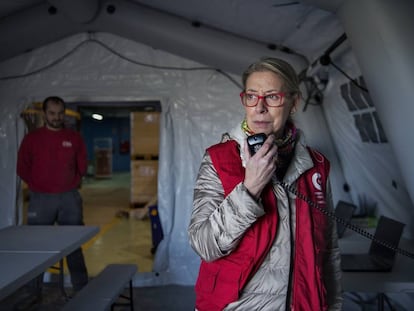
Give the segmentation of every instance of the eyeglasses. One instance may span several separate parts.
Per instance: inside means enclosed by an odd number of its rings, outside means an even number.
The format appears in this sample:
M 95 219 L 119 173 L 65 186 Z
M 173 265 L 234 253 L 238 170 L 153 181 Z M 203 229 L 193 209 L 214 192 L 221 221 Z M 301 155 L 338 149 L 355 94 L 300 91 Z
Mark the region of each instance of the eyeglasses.
M 283 106 L 284 102 L 283 100 L 287 93 L 281 92 L 273 93 L 263 96 L 262 96 L 252 93 L 241 92 L 240 94 L 241 100 L 243 105 L 249 107 L 255 107 L 258 103 L 260 99 L 263 99 L 266 106 L 271 107 L 278 107 Z

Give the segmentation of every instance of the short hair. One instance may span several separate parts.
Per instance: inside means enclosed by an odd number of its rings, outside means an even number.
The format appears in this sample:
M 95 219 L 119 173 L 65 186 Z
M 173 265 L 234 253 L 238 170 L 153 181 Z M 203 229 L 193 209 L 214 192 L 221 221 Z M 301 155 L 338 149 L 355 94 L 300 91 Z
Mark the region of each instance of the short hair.
M 63 99 L 57 96 L 50 96 L 45 99 L 44 100 L 42 106 L 43 111 L 46 112 L 49 102 L 52 102 L 58 104 L 62 104 L 65 111 L 66 107 L 66 104 Z
M 283 91 L 287 92 L 301 96 L 301 92 L 299 86 L 300 82 L 299 78 L 296 73 L 292 66 L 287 62 L 281 59 L 269 57 L 265 57 L 256 62 L 251 64 L 244 72 L 242 76 L 242 81 L 244 90 L 246 87 L 246 83 L 250 75 L 255 72 L 260 72 L 269 71 L 274 73 L 278 75 L 283 81 Z

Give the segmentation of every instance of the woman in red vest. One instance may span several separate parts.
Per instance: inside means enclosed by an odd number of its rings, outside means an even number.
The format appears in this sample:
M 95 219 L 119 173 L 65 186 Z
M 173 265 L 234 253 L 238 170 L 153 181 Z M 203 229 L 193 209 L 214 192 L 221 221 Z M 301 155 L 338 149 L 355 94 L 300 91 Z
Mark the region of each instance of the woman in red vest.
M 207 149 L 202 161 L 194 192 L 193 211 L 188 231 L 191 245 L 202 259 L 196 286 L 196 311 L 232 310 L 290 310 L 301 311 L 342 310 L 340 258 L 335 223 L 312 205 L 322 209 L 332 210 L 332 201 L 329 180 L 329 161 L 320 153 L 306 146 L 303 133 L 296 128 L 291 117 L 295 112 L 301 98 L 298 78 L 292 66 L 281 59 L 265 58 L 249 66 L 242 76 L 244 90 L 240 95 L 246 118 L 235 128 L 224 135 L 221 142 Z M 248 136 L 262 132 L 267 135 L 261 148 L 250 151 L 247 141 Z

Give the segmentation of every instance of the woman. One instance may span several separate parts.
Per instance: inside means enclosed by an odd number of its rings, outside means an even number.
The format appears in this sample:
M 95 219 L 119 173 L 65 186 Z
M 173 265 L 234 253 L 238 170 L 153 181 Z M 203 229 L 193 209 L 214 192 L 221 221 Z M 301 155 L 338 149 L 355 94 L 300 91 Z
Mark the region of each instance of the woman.
M 240 94 L 246 117 L 239 126 L 223 136 L 222 142 L 207 149 L 201 165 L 194 192 L 193 211 L 188 231 L 191 245 L 202 259 L 196 287 L 196 310 L 201 311 L 228 310 L 341 310 L 342 304 L 340 280 L 340 259 L 335 224 L 318 210 L 309 204 L 309 200 L 315 202 L 320 208 L 332 209 L 332 201 L 328 182 L 329 162 L 322 154 L 305 146 L 303 135 L 295 126 L 290 116 L 296 111 L 301 96 L 298 78 L 290 64 L 280 59 L 266 58 L 250 65 L 242 76 L 244 91 Z M 264 133 L 268 136 L 263 145 L 254 155 L 250 154 L 245 138 L 256 133 Z M 302 199 L 287 189 L 287 185 L 293 185 L 301 195 Z

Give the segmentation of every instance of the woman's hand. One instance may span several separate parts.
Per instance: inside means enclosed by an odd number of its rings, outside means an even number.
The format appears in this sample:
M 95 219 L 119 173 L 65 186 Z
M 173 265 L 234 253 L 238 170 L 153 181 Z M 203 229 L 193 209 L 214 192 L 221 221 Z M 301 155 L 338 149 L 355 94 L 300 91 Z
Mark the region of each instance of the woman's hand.
M 276 169 L 277 147 L 274 143 L 274 139 L 275 139 L 273 135 L 269 135 L 262 147 L 258 150 L 254 156 L 251 156 L 247 145 L 247 140 L 245 140 L 243 148 L 244 154 L 246 159 L 246 163 L 244 185 L 252 196 L 259 200 L 261 192 L 271 179 Z

